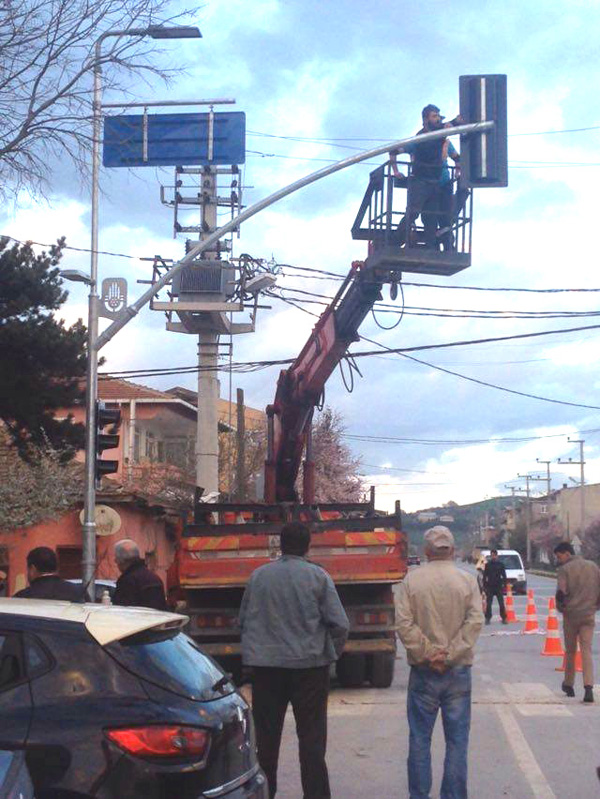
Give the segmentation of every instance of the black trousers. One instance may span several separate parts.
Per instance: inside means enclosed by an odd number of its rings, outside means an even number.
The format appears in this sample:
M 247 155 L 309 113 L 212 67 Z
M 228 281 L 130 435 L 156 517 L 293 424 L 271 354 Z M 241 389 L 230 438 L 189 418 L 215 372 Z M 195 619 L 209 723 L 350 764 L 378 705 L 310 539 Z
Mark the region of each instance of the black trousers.
M 329 665 L 315 668 L 297 669 L 262 667 L 254 667 L 252 707 L 255 724 L 259 763 L 268 780 L 270 799 L 275 796 L 277 789 L 277 770 L 281 738 L 287 706 L 291 702 L 295 719 L 298 738 L 301 779 L 304 799 L 330 799 L 331 794 L 325 757 L 327 736 L 327 704 L 329 685 Z
M 424 230 L 425 246 L 431 248 L 440 249 L 436 237 L 440 216 L 440 184 L 436 181 L 421 180 L 412 176 L 408 178 L 407 209 L 395 232 L 395 242 L 401 246 L 406 243 L 411 227 L 419 215 L 421 215 Z
M 487 601 L 486 605 L 485 618 L 490 620 L 492 616 L 492 602 L 494 597 L 496 597 L 498 601 L 500 615 L 503 620 L 506 618 L 503 589 L 501 588 L 488 588 L 485 589 Z

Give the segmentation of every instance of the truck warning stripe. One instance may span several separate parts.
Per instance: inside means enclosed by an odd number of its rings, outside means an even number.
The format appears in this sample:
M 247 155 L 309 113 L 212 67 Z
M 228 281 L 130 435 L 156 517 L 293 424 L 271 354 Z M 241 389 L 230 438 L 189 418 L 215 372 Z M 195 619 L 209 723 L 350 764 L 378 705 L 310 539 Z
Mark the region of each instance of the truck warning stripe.
M 363 546 L 368 545 L 395 544 L 397 541 L 397 533 L 389 531 L 382 531 L 378 532 L 370 532 L 348 533 L 345 537 L 345 542 L 346 546 Z
M 192 537 L 183 539 L 185 549 L 193 551 L 206 550 L 234 550 L 239 549 L 240 540 L 238 536 L 225 536 L 203 537 Z

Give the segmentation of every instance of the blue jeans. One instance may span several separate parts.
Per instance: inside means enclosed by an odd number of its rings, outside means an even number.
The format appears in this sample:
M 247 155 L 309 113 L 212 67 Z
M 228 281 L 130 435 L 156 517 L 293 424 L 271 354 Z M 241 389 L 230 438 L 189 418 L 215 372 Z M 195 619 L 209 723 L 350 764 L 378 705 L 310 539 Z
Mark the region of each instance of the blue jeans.
M 471 667 L 458 665 L 441 675 L 424 666 L 412 666 L 408 689 L 407 710 L 410 732 L 408 767 L 409 799 L 429 799 L 432 783 L 431 756 L 431 736 L 440 707 L 446 744 L 443 779 L 441 788 L 440 799 L 467 799 L 467 755 L 471 713 Z

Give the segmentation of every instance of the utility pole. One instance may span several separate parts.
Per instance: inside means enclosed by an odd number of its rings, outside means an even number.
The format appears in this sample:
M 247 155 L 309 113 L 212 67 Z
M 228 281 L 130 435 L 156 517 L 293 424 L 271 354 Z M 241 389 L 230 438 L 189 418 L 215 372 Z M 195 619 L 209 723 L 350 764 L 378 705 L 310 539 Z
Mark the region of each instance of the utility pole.
M 526 481 L 526 487 L 525 491 L 526 495 L 526 555 L 527 565 L 529 566 L 531 562 L 531 534 L 530 530 L 531 524 L 531 515 L 530 492 L 530 481 L 532 478 L 528 475 L 522 475 L 518 474 L 517 477 Z
M 545 464 L 547 468 L 547 475 L 546 479 L 547 485 L 547 495 L 549 499 L 551 491 L 551 482 L 550 467 L 551 461 L 540 460 L 539 458 L 536 458 L 536 462 L 540 464 Z
M 579 444 L 580 453 L 580 457 L 578 461 L 575 461 L 571 458 L 564 460 L 558 459 L 556 463 L 564 465 L 580 465 L 580 535 L 582 540 L 585 532 L 585 515 L 586 511 L 585 504 L 585 482 L 584 467 L 585 463 L 584 456 L 584 446 L 585 440 L 576 440 L 569 437 L 568 441 L 572 443 Z M 569 531 L 569 539 L 571 537 Z
M 236 498 L 239 503 L 246 499 L 245 494 L 246 484 L 245 461 L 245 427 L 244 404 L 244 393 L 243 389 L 238 388 L 236 393 L 237 405 L 237 427 L 236 431 L 237 451 L 236 486 Z
M 218 402 L 219 398 L 218 361 L 219 335 L 215 330 L 208 329 L 198 332 L 197 430 L 196 447 L 196 485 L 203 488 L 205 494 L 219 492 L 218 457 Z M 200 241 L 204 240 L 217 229 L 216 172 L 215 168 L 207 167 L 201 178 L 201 226 Z M 203 253 L 203 258 L 207 260 L 215 260 L 217 256 L 215 250 Z

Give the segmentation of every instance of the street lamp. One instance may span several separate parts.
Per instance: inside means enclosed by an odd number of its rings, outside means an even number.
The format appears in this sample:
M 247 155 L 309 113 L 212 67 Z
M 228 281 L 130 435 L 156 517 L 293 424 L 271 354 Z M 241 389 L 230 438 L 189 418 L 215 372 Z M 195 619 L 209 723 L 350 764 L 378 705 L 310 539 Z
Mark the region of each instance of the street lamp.
M 82 528 L 82 577 L 88 599 L 94 596 L 94 583 L 96 563 L 96 538 L 95 509 L 96 492 L 95 473 L 95 441 L 98 357 L 98 307 L 99 301 L 97 289 L 98 277 L 98 207 L 102 105 L 101 100 L 101 82 L 102 44 L 108 37 L 150 37 L 156 39 L 200 38 L 201 34 L 198 28 L 190 26 L 149 26 L 144 28 L 132 28 L 104 32 L 96 41 L 93 71 L 93 107 L 91 220 L 91 249 L 90 272 L 85 281 L 90 287 L 88 302 L 88 329 L 86 383 L 86 421 L 84 489 L 84 518 Z M 82 281 L 82 277 L 64 275 L 68 279 Z M 63 270 L 74 273 L 79 270 Z

